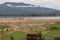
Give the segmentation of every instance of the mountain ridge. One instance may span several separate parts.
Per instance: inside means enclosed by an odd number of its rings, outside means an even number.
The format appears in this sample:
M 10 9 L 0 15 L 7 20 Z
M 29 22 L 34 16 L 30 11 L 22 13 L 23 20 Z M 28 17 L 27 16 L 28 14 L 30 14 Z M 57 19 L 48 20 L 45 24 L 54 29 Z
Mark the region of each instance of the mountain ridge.
M 51 8 L 45 8 L 45 7 L 35 6 L 35 5 L 31 5 L 31 4 L 25 4 L 25 3 L 15 3 L 15 2 L 14 3 L 13 2 L 7 2 L 0 5 L 0 15 L 7 15 L 7 14 L 16 14 L 16 15 L 20 15 L 20 14 L 49 14 L 49 13 L 52 14 L 52 12 L 59 12 L 59 13 L 56 14 L 60 14 L 60 11 L 55 9 L 51 9 Z M 6 6 L 6 4 L 10 4 L 13 5 L 13 7 Z M 15 7 L 15 6 L 21 6 L 21 7 Z M 22 7 L 22 6 L 26 6 L 26 7 Z M 29 7 L 30 5 L 31 7 Z M 27 7 L 28 6 L 28 7 Z M 35 7 L 34 6 L 35 6 Z
M 36 6 L 34 5 L 33 5 L 21 2 L 20 3 L 14 2 L 6 2 L 0 5 L 5 5 L 9 4 L 15 6 L 30 6 L 28 5 L 32 6 Z

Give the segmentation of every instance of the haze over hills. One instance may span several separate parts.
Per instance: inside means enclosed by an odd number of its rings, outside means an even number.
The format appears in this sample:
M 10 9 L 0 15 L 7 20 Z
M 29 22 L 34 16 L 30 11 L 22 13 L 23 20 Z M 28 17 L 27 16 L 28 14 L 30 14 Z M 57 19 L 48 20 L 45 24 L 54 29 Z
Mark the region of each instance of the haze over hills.
M 27 14 L 58 14 L 59 16 L 60 12 L 60 11 L 55 9 L 47 8 L 34 5 L 30 4 L 22 3 L 10 2 L 6 2 L 2 4 L 0 4 L 0 15 L 14 15 Z

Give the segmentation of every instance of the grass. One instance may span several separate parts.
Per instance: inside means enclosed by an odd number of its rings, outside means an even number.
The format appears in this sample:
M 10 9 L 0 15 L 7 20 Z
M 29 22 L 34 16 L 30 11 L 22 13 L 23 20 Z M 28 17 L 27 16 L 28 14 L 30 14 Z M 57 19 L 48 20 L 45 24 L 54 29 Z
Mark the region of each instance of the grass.
M 14 33 L 6 34 L 4 36 L 4 40 L 10 40 L 10 36 L 13 36 L 14 38 L 14 40 L 26 40 L 26 34 L 24 32 L 16 31 L 12 32 Z
M 44 31 L 42 31 L 42 35 L 45 40 L 54 40 L 55 37 L 60 37 L 60 23 L 57 23 L 53 24 L 46 24 L 42 26 L 46 28 L 46 30 Z M 14 31 L 14 32 L 7 34 L 4 35 L 4 40 L 10 40 L 10 36 L 13 36 L 15 40 L 26 40 L 26 33 L 24 32 L 18 31 Z M 36 30 L 31 30 L 31 34 L 32 32 L 33 34 L 36 33 Z M 39 31 L 40 31 L 40 30 L 39 29 Z M 0 32 L 1 32 L 1 31 L 0 30 Z M 45 33 L 45 31 L 46 31 L 46 32 Z M 48 31 L 48 32 L 47 33 L 47 31 Z M 0 40 L 1 40 L 1 39 L 0 38 Z
M 9 28 L 11 26 L 4 25 L 0 25 L 0 29 L 4 29 L 3 30 L 5 34 L 6 31 L 4 31 L 5 28 Z M 2 34 L 2 30 L 0 30 L 0 36 Z
M 60 37 L 60 24 L 57 23 L 53 24 L 47 24 L 43 26 L 48 30 L 46 31 L 50 31 L 46 33 L 43 33 L 43 35 L 45 39 L 46 40 L 54 40 L 55 37 Z
M 54 40 L 55 37 L 59 37 L 60 35 L 60 31 L 58 30 L 51 30 L 53 31 L 49 31 L 49 33 L 44 33 L 42 34 L 45 40 Z
M 9 26 L 5 25 L 0 25 L 0 29 L 5 28 L 9 28 Z

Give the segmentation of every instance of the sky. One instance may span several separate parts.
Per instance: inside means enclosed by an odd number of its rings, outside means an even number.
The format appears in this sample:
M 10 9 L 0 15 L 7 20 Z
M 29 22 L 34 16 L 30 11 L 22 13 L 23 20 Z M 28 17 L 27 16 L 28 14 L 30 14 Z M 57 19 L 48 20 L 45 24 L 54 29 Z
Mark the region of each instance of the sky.
M 0 0 L 0 4 L 6 2 L 22 2 L 32 4 L 39 6 L 51 8 L 58 9 L 60 10 L 60 0 Z

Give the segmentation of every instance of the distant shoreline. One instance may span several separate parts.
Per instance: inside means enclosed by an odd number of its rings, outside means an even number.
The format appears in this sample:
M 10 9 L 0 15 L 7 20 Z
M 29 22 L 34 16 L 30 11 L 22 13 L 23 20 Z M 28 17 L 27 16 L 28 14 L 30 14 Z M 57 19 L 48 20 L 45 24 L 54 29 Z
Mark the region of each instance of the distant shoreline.
M 0 17 L 0 19 L 59 19 L 60 21 L 60 16 L 53 16 L 49 17 L 45 16 L 47 17 Z

